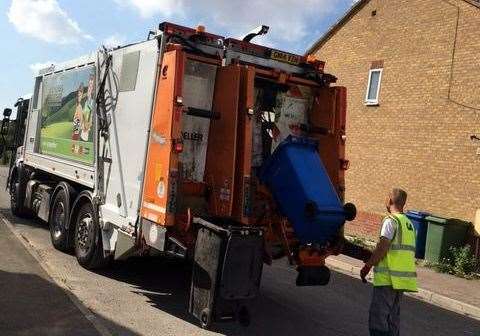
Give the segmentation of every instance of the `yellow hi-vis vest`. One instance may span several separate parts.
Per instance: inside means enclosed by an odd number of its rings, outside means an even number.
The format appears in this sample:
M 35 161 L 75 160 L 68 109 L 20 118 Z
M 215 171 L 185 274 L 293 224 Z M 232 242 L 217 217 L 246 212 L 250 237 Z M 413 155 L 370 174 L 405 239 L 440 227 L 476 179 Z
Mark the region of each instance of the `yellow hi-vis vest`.
M 408 218 L 403 214 L 391 214 L 386 218 L 392 218 L 396 226 L 396 232 L 389 249 L 386 255 L 374 269 L 374 286 L 390 286 L 394 289 L 408 291 L 417 291 L 417 278 L 415 260 L 415 232 L 412 224 Z

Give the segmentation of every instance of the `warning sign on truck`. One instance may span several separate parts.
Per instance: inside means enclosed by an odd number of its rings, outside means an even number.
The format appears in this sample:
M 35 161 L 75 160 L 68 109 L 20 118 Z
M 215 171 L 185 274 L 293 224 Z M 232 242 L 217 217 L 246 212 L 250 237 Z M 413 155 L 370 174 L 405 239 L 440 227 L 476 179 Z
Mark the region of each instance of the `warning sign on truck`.
M 40 129 L 40 153 L 89 164 L 93 163 L 94 156 L 93 143 L 93 111 L 95 99 L 95 68 L 93 66 L 54 74 L 44 77 L 43 84 Z

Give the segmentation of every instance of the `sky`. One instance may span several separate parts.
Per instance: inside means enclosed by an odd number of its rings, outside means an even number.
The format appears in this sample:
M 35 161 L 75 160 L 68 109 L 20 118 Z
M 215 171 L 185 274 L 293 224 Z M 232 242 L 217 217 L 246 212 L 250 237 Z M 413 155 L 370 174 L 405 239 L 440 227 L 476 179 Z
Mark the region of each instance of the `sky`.
M 149 30 L 154 29 L 163 21 L 168 21 L 186 26 L 195 27 L 200 24 L 204 25 L 207 31 L 228 37 L 240 37 L 261 24 L 268 25 L 271 29 L 265 37 L 257 38 L 254 42 L 301 54 L 351 7 L 355 0 L 201 0 L 76 0 L 0 0 L 0 40 L 4 50 L 0 55 L 0 108 L 12 107 L 18 97 L 32 93 L 34 71 L 54 63 L 76 58 L 98 49 L 101 45 L 114 46 L 146 39 Z

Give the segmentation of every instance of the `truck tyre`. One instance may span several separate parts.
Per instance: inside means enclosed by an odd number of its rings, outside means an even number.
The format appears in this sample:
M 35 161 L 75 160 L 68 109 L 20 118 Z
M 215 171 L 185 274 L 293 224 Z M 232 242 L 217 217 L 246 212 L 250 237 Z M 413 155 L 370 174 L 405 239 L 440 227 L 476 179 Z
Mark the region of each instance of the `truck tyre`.
M 81 266 L 89 270 L 98 269 L 106 266 L 109 259 L 104 257 L 103 244 L 101 234 L 101 229 L 98 223 L 98 218 L 95 213 L 93 206 L 90 202 L 85 202 L 80 208 L 77 214 L 75 222 L 74 247 L 77 260 Z
M 20 176 L 20 172 L 16 172 L 13 177 L 10 186 L 10 201 L 11 211 L 14 216 L 24 218 L 28 218 L 30 214 L 29 210 L 24 206 L 25 199 L 26 183 L 22 180 Z
M 51 207 L 49 223 L 50 233 L 52 245 L 57 249 L 64 252 L 68 252 L 70 248 L 68 241 L 68 232 L 66 227 L 67 221 L 70 215 L 70 207 L 68 195 L 66 193 L 65 189 L 61 188 L 56 194 L 53 202 Z

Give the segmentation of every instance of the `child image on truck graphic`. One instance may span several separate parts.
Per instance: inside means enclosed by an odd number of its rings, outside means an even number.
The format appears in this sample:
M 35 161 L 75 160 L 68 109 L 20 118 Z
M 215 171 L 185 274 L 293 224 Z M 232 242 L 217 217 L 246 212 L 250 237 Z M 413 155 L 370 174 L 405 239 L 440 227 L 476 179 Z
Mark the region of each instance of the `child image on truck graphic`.
M 94 93 L 95 77 L 92 73 L 89 78 L 86 101 L 84 102 L 83 113 L 81 128 L 81 133 L 80 138 L 84 141 L 89 141 L 91 126 L 92 128 L 92 113 L 94 102 Z
M 73 116 L 72 135 L 71 139 L 74 140 L 79 140 L 80 137 L 81 127 L 83 123 L 83 108 L 82 104 L 84 87 L 83 88 L 83 83 L 81 83 L 77 91 L 77 96 L 76 103 L 75 112 Z

